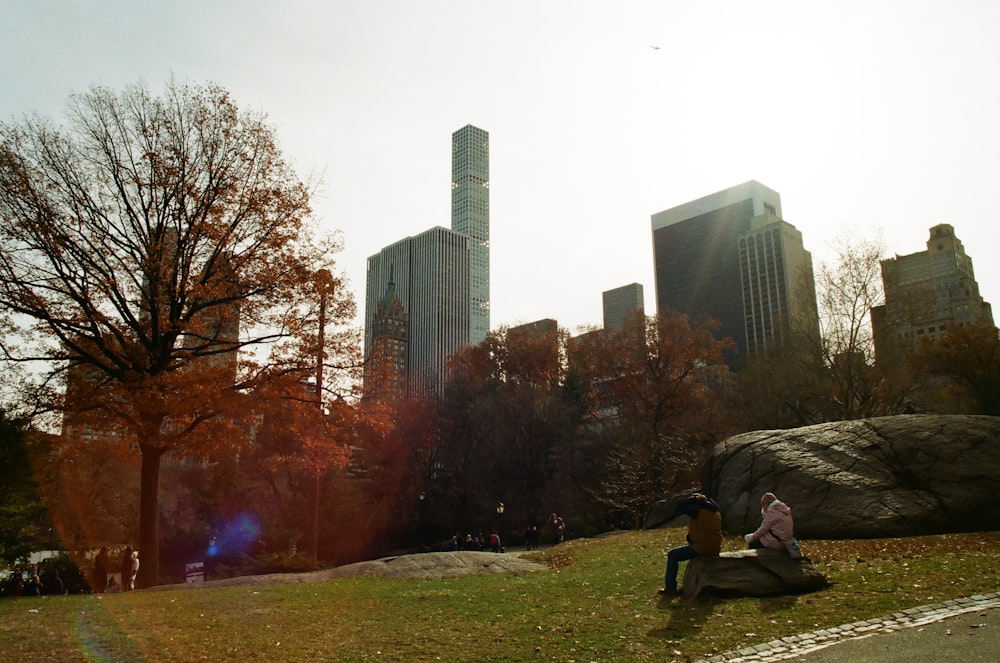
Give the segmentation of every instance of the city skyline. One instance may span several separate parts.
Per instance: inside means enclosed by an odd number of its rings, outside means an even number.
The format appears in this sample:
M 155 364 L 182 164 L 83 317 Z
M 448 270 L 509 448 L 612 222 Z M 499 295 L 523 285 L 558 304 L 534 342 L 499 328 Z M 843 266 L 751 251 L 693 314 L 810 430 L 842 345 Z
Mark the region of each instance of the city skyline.
M 192 84 L 214 80 L 229 90 L 239 107 L 268 114 L 286 158 L 307 182 L 317 183 L 314 212 L 324 228 L 342 230 L 345 246 L 336 267 L 347 275 L 362 319 L 367 256 L 417 229 L 449 225 L 449 145 L 441 137 L 466 124 L 488 127 L 494 144 L 491 156 L 490 313 L 492 328 L 551 317 L 575 333 L 579 325 L 602 325 L 602 292 L 631 282 L 645 285 L 646 312 L 656 311 L 649 215 L 751 179 L 781 191 L 786 220 L 800 231 L 817 268 L 833 254 L 828 245 L 846 232 L 864 238 L 883 228 L 887 257 L 921 251 L 929 227 L 951 223 L 968 248 L 984 300 L 1000 302 L 1000 264 L 986 253 L 1000 238 L 990 191 L 1000 176 L 1000 90 L 989 84 L 1000 66 L 1000 5 L 975 0 L 808 3 L 778 0 L 766 3 L 641 1 L 618 7 L 597 2 L 506 3 L 498 6 L 439 1 L 412 6 L 400 2 L 242 3 L 237 13 L 226 2 L 142 6 L 113 0 L 93 6 L 61 0 L 5 4 L 1 57 L 6 93 L 0 101 L 0 120 L 11 121 L 36 111 L 60 122 L 69 95 L 99 84 L 118 89 L 144 79 L 155 95 L 169 76 Z
M 450 229 L 438 227 L 400 240 L 369 257 L 366 281 L 364 351 L 366 359 L 381 364 L 388 358 L 378 356 L 379 334 L 386 330 L 392 338 L 399 334 L 391 328 L 380 330 L 382 303 L 390 289 L 397 295 L 399 312 L 406 320 L 405 347 L 399 348 L 405 364 L 401 380 L 407 385 L 405 393 L 413 396 L 442 392 L 448 371 L 448 360 L 462 347 L 481 343 L 490 331 L 490 284 L 489 133 L 484 129 L 468 124 L 452 133 L 452 212 Z M 370 386 L 366 380 L 365 391 L 373 394 L 383 380 L 379 378 Z

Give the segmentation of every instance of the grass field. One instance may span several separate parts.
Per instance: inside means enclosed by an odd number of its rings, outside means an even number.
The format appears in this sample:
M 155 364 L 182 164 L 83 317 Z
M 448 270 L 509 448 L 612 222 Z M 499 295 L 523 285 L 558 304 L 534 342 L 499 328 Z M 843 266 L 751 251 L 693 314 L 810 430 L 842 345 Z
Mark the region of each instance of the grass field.
M 683 529 L 630 532 L 592 539 L 570 541 L 536 554 L 551 570 L 518 575 L 483 575 L 429 580 L 365 578 L 294 584 L 190 589 L 95 596 L 29 597 L 0 599 L 0 652 L 7 661 L 167 662 L 178 661 L 574 661 L 693 660 L 806 631 L 881 616 L 903 609 L 963 596 L 1000 591 L 1000 532 L 895 539 L 803 542 L 804 553 L 832 582 L 828 589 L 812 594 L 761 599 L 731 599 L 694 604 L 658 599 L 667 549 L 682 542 Z M 740 549 L 743 539 L 731 539 L 723 548 Z

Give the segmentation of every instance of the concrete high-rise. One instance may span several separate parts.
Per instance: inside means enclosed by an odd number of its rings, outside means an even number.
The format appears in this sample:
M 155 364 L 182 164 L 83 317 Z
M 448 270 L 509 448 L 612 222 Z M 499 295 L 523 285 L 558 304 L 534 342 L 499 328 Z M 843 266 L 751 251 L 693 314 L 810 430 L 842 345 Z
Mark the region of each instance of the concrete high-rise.
M 470 124 L 452 134 L 452 173 L 451 224 L 452 230 L 466 234 L 470 239 L 470 321 L 469 342 L 476 345 L 485 339 L 490 329 L 490 269 L 489 234 L 490 216 L 489 175 L 489 133 Z
M 411 398 L 441 393 L 447 378 L 447 360 L 463 346 L 478 343 L 485 339 L 490 327 L 489 246 L 489 137 L 487 132 L 468 124 L 452 135 L 452 180 L 451 229 L 436 227 L 415 236 L 401 240 L 368 258 L 365 325 L 365 359 L 371 364 L 378 343 L 375 332 L 385 335 L 376 323 L 376 313 L 390 285 L 408 320 L 406 334 L 406 392 Z M 366 379 L 365 392 L 375 387 Z
M 607 330 L 620 328 L 629 314 L 638 312 L 640 315 L 644 315 L 644 295 L 643 286 L 637 282 L 602 292 L 603 318 L 603 328 Z
M 879 361 L 895 359 L 895 351 L 910 352 L 920 338 L 935 338 L 946 335 L 949 328 L 980 320 L 987 320 L 993 325 L 991 305 L 983 300 L 973 270 L 972 262 L 950 224 L 940 224 L 930 228 L 926 251 L 881 260 L 881 267 L 885 304 L 871 309 L 876 355 Z
M 370 360 L 375 346 L 375 312 L 392 278 L 400 306 L 408 313 L 406 376 L 407 380 L 407 393 L 414 398 L 441 392 L 446 378 L 446 360 L 462 347 L 469 344 L 470 297 L 469 292 L 469 239 L 466 235 L 438 226 L 414 237 L 408 237 L 384 249 L 368 259 L 366 298 L 366 360 Z
M 790 339 L 794 333 L 819 334 L 811 255 L 804 247 L 801 233 L 782 219 L 780 194 L 753 180 L 652 215 L 652 231 L 657 309 L 659 316 L 674 311 L 696 317 L 709 316 L 721 323 L 720 336 L 733 338 L 736 351 L 727 359 L 730 366 L 737 366 L 754 354 L 765 353 Z

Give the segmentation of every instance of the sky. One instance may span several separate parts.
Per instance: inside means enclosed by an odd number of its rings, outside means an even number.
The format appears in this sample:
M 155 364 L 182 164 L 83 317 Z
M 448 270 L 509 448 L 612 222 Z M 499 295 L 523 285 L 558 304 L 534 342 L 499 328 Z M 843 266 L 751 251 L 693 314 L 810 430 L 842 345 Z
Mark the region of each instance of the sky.
M 358 325 L 363 320 L 366 259 L 384 247 L 435 226 L 450 226 L 451 133 L 469 123 L 490 132 L 492 327 L 554 318 L 568 330 L 602 323 L 601 292 L 637 281 L 644 286 L 647 313 L 656 312 L 650 215 L 752 179 L 780 193 L 784 219 L 800 230 L 816 267 L 833 259 L 838 240 L 881 238 L 888 255 L 925 251 L 929 227 L 950 222 L 971 257 L 983 298 L 1000 307 L 1000 207 L 994 199 L 1000 186 L 1000 3 L 993 0 L 508 0 L 488 2 L 477 0 L 170 0 L 0 0 L 0 121 L 15 121 L 33 111 L 61 121 L 69 96 L 99 85 L 120 89 L 143 80 L 156 93 L 170 77 L 188 83 L 216 82 L 229 90 L 240 108 L 266 113 L 286 158 L 303 180 L 319 181 L 313 209 L 322 228 L 341 232 L 345 247 L 336 260 L 358 301 Z

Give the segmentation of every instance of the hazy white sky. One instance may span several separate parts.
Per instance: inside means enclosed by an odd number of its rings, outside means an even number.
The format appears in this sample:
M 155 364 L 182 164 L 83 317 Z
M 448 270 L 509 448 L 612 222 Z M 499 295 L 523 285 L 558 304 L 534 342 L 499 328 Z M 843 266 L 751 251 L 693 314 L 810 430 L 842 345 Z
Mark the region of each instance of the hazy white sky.
M 890 254 L 924 250 L 930 226 L 951 222 L 970 255 L 985 299 L 1000 307 L 1000 206 L 993 199 L 1000 188 L 1000 3 L 993 0 L 500 0 L 331 0 L 311 2 L 300 0 L 0 0 L 0 119 L 11 120 L 31 111 L 59 117 L 69 95 L 99 84 L 119 88 L 142 79 L 156 92 L 171 74 L 183 82 L 217 82 L 231 91 L 238 105 L 267 112 L 287 157 L 303 178 L 321 174 L 324 184 L 314 208 L 323 225 L 341 230 L 347 246 L 339 259 L 363 313 L 366 258 L 392 242 L 450 222 L 451 132 L 470 123 L 491 132 L 491 324 L 515 324 L 552 316 L 569 329 L 601 322 L 601 291 L 636 281 L 645 286 L 647 312 L 655 311 L 650 215 L 753 178 L 781 193 L 784 218 L 800 230 L 816 264 L 830 257 L 831 242 L 847 228 L 865 238 L 881 229 Z

